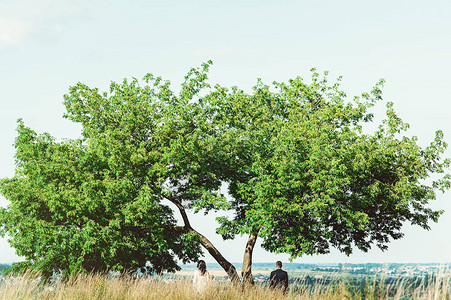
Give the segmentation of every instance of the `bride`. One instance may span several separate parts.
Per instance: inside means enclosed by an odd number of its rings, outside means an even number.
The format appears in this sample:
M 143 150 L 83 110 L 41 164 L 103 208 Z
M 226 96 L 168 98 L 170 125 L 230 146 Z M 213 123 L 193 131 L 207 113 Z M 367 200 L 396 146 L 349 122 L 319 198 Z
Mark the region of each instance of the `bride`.
M 210 281 L 210 276 L 207 270 L 206 269 L 206 264 L 204 260 L 199 260 L 197 264 L 197 270 L 194 271 L 193 285 L 194 285 L 198 292 L 203 292 Z

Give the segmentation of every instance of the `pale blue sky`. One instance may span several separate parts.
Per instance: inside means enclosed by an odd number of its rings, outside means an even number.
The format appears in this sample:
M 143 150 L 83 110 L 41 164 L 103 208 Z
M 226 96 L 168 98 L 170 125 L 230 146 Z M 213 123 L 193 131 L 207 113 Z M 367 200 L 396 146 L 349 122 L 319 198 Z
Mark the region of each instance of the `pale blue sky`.
M 384 100 L 393 102 L 400 116 L 411 125 L 408 135 L 417 135 L 422 146 L 432 140 L 435 130 L 443 129 L 447 143 L 451 143 L 451 1 L 245 1 L 86 1 L 0 0 L 0 178 L 12 176 L 14 172 L 13 146 L 17 118 L 23 118 L 26 124 L 39 132 L 47 131 L 57 138 L 77 138 L 81 129 L 63 118 L 62 95 L 78 81 L 107 90 L 109 82 L 132 76 L 140 78 L 148 72 L 170 79 L 175 89 L 188 70 L 210 59 L 214 62 L 210 75 L 211 82 L 238 86 L 248 91 L 259 76 L 264 82 L 281 81 L 299 75 L 307 80 L 310 67 L 317 67 L 320 71 L 329 70 L 332 78 L 343 75 L 343 87 L 350 96 L 369 90 L 379 78 L 385 78 Z M 367 253 L 356 252 L 349 257 L 336 252 L 329 255 L 299 258 L 295 262 L 451 262 L 451 192 L 447 192 L 430 205 L 447 211 L 429 232 L 406 225 L 404 239 L 392 242 L 386 252 L 375 249 Z M 246 239 L 224 242 L 214 235 L 214 224 L 200 216 L 191 223 L 211 239 L 230 261 L 241 262 Z M 0 239 L 0 263 L 18 260 L 5 240 Z M 288 256 L 270 254 L 259 248 L 255 250 L 254 262 L 265 262 L 277 259 L 286 260 Z M 377 110 L 379 118 L 383 117 L 383 103 Z M 0 199 L 0 205 L 7 205 L 6 200 Z M 207 253 L 206 261 L 214 261 Z

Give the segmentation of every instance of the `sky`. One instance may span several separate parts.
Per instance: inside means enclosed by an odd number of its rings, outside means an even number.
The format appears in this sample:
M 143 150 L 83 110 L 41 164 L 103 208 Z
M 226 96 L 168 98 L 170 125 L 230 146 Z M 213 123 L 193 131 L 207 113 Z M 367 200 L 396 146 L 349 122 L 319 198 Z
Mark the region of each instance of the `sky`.
M 312 66 L 321 71 L 330 71 L 330 80 L 343 75 L 342 87 L 350 97 L 368 91 L 381 78 L 385 78 L 384 102 L 375 107 L 376 120 L 383 120 L 385 103 L 391 100 L 398 115 L 411 126 L 406 135 L 418 137 L 418 143 L 425 147 L 434 138 L 436 130 L 441 129 L 448 144 L 451 139 L 451 1 L 430 1 L 330 1 L 265 1 L 223 1 L 209 0 L 173 1 L 25 0 L 0 0 L 0 178 L 14 176 L 14 142 L 17 119 L 22 118 L 26 125 L 39 133 L 46 132 L 59 139 L 79 137 L 81 128 L 64 118 L 63 95 L 79 81 L 107 92 L 110 82 L 132 77 L 141 78 L 149 72 L 171 81 L 176 91 L 189 69 L 209 60 L 214 61 L 209 75 L 210 83 L 239 87 L 248 92 L 260 77 L 265 83 L 285 81 L 297 76 L 308 80 Z M 432 223 L 430 232 L 406 223 L 403 239 L 391 242 L 385 253 L 376 248 L 366 253 L 357 250 L 348 257 L 334 250 L 329 255 L 305 256 L 292 261 L 302 263 L 417 262 L 451 262 L 451 192 L 447 191 L 430 204 L 432 208 L 445 210 L 438 223 Z M 192 226 L 208 237 L 230 262 L 241 262 L 246 241 L 245 237 L 225 242 L 214 233 L 214 218 L 194 215 Z M 268 253 L 258 245 L 254 252 L 254 262 L 288 261 L 288 255 Z M 11 262 L 20 260 L 4 238 L 0 238 L 0 262 Z M 7 206 L 9 202 L 0 196 L 0 206 Z M 213 258 L 206 252 L 205 261 L 214 262 Z M 446 156 L 451 158 L 451 151 L 447 149 Z

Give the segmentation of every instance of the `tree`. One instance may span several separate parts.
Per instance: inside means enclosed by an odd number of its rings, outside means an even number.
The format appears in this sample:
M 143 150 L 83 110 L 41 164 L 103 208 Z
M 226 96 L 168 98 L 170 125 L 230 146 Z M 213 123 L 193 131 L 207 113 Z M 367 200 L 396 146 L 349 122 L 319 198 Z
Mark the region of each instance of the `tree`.
M 410 127 L 395 114 L 392 103 L 387 103 L 387 117 L 375 133 L 365 133 L 361 125 L 374 119 L 369 110 L 375 103 L 382 100 L 382 79 L 370 92 L 354 98 L 352 102 L 346 100 L 346 94 L 339 89 L 339 80 L 329 87 L 326 73 L 322 79 L 313 69 L 312 84 L 307 84 L 299 77 L 284 83 L 274 83 L 272 88 L 259 82 L 250 95 L 236 88 L 230 90 L 217 86 L 209 97 L 217 126 L 223 129 L 228 144 L 233 141 L 234 154 L 239 160 L 235 170 L 235 176 L 229 177 L 229 192 L 233 196 L 232 209 L 235 213 L 233 218 L 219 217 L 220 226 L 217 230 L 226 240 L 238 234 L 249 236 L 244 255 L 242 276 L 245 282 L 253 283 L 251 271 L 253 249 L 258 236 L 262 239 L 262 247 L 271 252 L 288 254 L 293 258 L 311 254 L 326 254 L 332 246 L 349 255 L 354 246 L 365 252 L 374 244 L 385 251 L 390 240 L 402 238 L 401 226 L 407 221 L 427 229 L 429 220 L 436 222 L 443 211 L 434 211 L 426 205 L 435 198 L 436 190 L 444 191 L 450 187 L 450 178 L 448 174 L 428 184 L 426 180 L 433 175 L 444 173 L 451 160 L 440 158 L 447 147 L 441 131 L 437 131 L 435 140 L 426 149 L 418 146 L 416 137 L 408 137 L 401 135 Z
M 126 169 L 118 166 L 111 167 L 95 149 L 78 141 L 72 141 L 57 143 L 47 134 L 38 136 L 19 120 L 18 135 L 15 144 L 17 150 L 16 157 L 17 169 L 15 178 L 1 180 L 1 190 L 4 196 L 11 201 L 9 207 L 1 210 L 0 215 L 3 233 L 8 233 L 11 245 L 15 248 L 18 254 L 26 258 L 24 262 L 14 264 L 13 270 L 22 271 L 30 267 L 40 270 L 46 278 L 57 270 L 62 270 L 65 276 L 81 271 L 92 272 L 104 272 L 108 270 L 117 270 L 126 271 L 150 263 L 154 272 L 161 273 L 163 269 L 173 271 L 181 269 L 173 258 L 177 257 L 186 262 L 196 260 L 201 252 L 197 241 L 193 236 L 178 234 L 173 228 L 176 223 L 169 207 L 158 203 L 147 186 L 143 186 L 137 179 L 126 175 Z
M 130 83 L 124 81 L 122 85 L 111 84 L 111 97 L 102 96 L 83 84 L 77 84 L 65 98 L 68 118 L 83 124 L 82 139 L 57 143 L 49 134 L 38 135 L 19 121 L 18 134 L 15 144 L 17 169 L 14 178 L 1 180 L 1 192 L 12 203 L 0 212 L 1 233 L 9 235 L 11 244 L 20 256 L 25 256 L 25 262 L 13 265 L 17 271 L 32 267 L 42 271 L 46 277 L 58 268 L 65 274 L 87 271 L 125 270 L 143 266 L 149 261 L 155 272 L 180 270 L 174 258 L 179 258 L 184 262 L 195 261 L 201 253 L 197 236 L 177 230 L 172 210 L 162 202 L 163 196 L 170 198 L 171 192 L 167 186 L 177 185 L 177 179 L 197 166 L 183 167 L 189 162 L 178 162 L 171 158 L 173 150 L 180 147 L 183 137 L 178 131 L 190 129 L 179 127 L 172 111 L 177 105 L 171 105 L 166 98 L 169 92 L 167 85 L 159 86 L 160 79 L 155 79 L 155 85 L 162 89 L 157 93 L 148 87 L 140 88 L 135 80 Z M 204 192 L 193 189 L 189 182 L 182 182 L 178 192 L 188 198 Z M 202 171 L 193 171 L 192 176 L 202 176 Z M 208 200 L 208 191 L 202 194 Z M 188 83 L 186 89 L 193 86 Z M 185 90 L 183 95 L 190 94 Z
M 331 86 L 315 72 L 310 85 L 298 78 L 269 87 L 259 81 L 250 95 L 237 88 L 210 87 L 206 81 L 210 62 L 188 73 L 178 95 L 172 92 L 169 83 L 149 74 L 144 77 L 145 84 L 142 88 L 136 79 L 111 84 L 109 95 L 80 83 L 71 88 L 64 101 L 67 111 L 65 117 L 82 125 L 82 139 L 57 143 L 48 133 L 39 136 L 19 122 L 16 159 L 17 167 L 15 178 L 1 181 L 0 190 L 12 204 L 0 212 L 1 233 L 10 235 L 10 242 L 26 260 L 23 267 L 32 266 L 48 272 L 59 267 L 67 272 L 133 268 L 149 262 L 159 271 L 177 269 L 176 258 L 186 261 L 196 261 L 202 245 L 225 270 L 233 282 L 240 281 L 235 268 L 208 239 L 190 225 L 186 209 L 207 214 L 212 210 L 227 210 L 233 212 L 233 218 L 220 217 L 217 232 L 229 240 L 238 234 L 250 236 L 244 254 L 242 276 L 245 283 L 253 283 L 251 271 L 253 249 L 257 238 L 261 238 L 263 247 L 272 252 L 290 254 L 292 258 L 315 253 L 327 253 L 332 246 L 350 255 L 354 246 L 365 251 L 375 244 L 385 250 L 390 239 L 402 238 L 401 226 L 405 220 L 428 229 L 428 221 L 437 221 L 441 211 L 434 211 L 427 207 L 428 201 L 434 199 L 436 190 L 449 188 L 449 175 L 428 184 L 424 181 L 433 174 L 443 173 L 450 161 L 440 158 L 446 146 L 440 131 L 430 146 L 423 149 L 416 144 L 416 139 L 400 136 L 408 126 L 399 119 L 389 102 L 386 121 L 372 134 L 363 132 L 362 123 L 373 121 L 369 110 L 381 97 L 380 83 L 369 93 L 349 102 L 337 83 Z M 176 205 L 184 225 L 177 225 L 168 202 Z M 228 185 L 230 198 L 223 197 L 219 190 L 223 183 Z

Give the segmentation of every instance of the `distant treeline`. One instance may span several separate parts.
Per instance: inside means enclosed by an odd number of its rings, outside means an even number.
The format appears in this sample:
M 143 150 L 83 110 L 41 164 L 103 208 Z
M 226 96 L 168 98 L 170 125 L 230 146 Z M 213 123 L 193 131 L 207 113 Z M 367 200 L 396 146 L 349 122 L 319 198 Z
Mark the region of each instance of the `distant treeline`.
M 4 272 L 3 271 L 3 270 L 11 268 L 11 264 L 0 264 L 0 273 Z
M 436 263 L 354 263 L 323 263 L 315 264 L 293 263 L 283 263 L 283 269 L 302 269 L 325 268 L 329 267 L 332 268 L 353 268 L 357 268 L 361 267 L 366 268 L 383 268 L 394 269 L 398 268 L 402 266 L 435 266 L 439 265 L 441 266 L 451 268 L 451 263 L 442 264 Z M 275 262 L 269 263 L 253 263 L 253 269 L 271 269 L 275 268 Z M 207 268 L 214 269 L 222 269 L 218 263 L 207 263 Z M 196 268 L 196 264 L 187 264 L 182 266 L 183 269 L 192 269 Z M 242 263 L 232 263 L 238 269 L 242 269 Z

